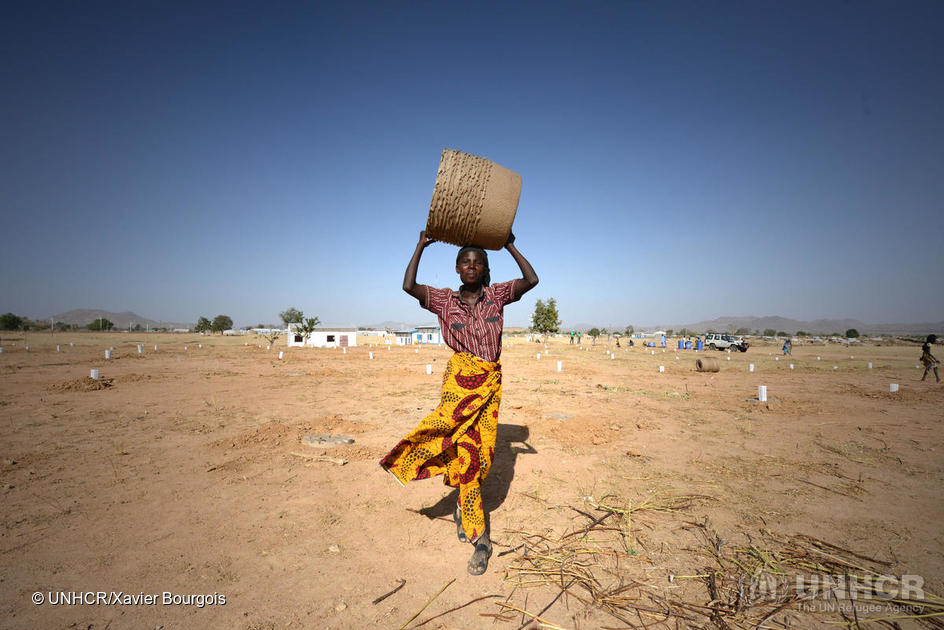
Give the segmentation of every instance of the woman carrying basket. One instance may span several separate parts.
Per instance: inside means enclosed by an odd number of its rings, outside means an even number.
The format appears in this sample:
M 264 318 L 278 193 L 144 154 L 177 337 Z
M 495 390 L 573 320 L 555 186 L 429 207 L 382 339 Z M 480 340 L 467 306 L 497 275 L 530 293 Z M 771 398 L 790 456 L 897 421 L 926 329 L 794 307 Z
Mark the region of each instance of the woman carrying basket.
M 515 237 L 511 233 L 504 246 L 518 264 L 524 277 L 490 286 L 488 258 L 485 250 L 475 247 L 464 247 L 458 252 L 455 269 L 461 282 L 460 290 L 434 288 L 416 283 L 417 269 L 423 250 L 435 241 L 423 231 L 404 275 L 403 289 L 418 300 L 422 307 L 437 315 L 445 343 L 456 352 L 445 367 L 440 404 L 381 460 L 380 465 L 402 483 L 443 474 L 445 484 L 460 490 L 454 514 L 459 541 L 472 543 L 475 549 L 468 563 L 468 573 L 479 575 L 485 572 L 492 550 L 480 487 L 492 465 L 501 396 L 501 340 L 504 306 L 517 300 L 538 284 L 538 278 L 531 265 L 514 245 Z

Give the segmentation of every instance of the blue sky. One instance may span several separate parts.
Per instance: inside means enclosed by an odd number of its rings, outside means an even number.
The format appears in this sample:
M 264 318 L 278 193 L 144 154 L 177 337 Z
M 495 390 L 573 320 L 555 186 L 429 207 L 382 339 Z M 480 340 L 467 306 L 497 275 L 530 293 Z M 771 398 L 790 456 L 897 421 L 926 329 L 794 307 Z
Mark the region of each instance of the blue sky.
M 536 298 L 557 297 L 564 324 L 682 324 L 723 315 L 779 315 L 801 319 L 852 317 L 871 323 L 939 321 L 944 315 L 941 275 L 941 201 L 944 197 L 944 3 L 841 2 L 177 3 L 5 3 L 0 12 L 0 198 L 3 232 L 0 254 L 0 309 L 39 319 L 74 308 L 128 309 L 157 320 L 187 321 L 224 312 L 239 325 L 278 321 L 277 313 L 292 304 L 325 322 L 355 324 L 429 319 L 400 288 L 404 269 L 425 222 L 440 154 L 444 146 L 486 156 L 522 175 L 524 184 L 514 231 L 542 281 L 521 303 L 506 308 L 506 324 L 526 324 Z M 439 286 L 456 285 L 453 245 L 435 244 L 424 254 L 418 281 Z M 507 252 L 493 252 L 490 259 L 494 281 L 519 275 Z

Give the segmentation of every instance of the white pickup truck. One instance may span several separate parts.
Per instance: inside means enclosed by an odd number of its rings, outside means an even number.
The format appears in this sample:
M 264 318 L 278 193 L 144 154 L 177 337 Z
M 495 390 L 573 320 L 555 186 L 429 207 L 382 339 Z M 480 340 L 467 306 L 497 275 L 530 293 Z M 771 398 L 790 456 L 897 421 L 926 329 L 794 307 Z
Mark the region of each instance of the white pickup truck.
M 730 334 L 722 333 L 708 333 L 705 338 L 704 343 L 709 349 L 716 350 L 726 350 L 746 352 L 750 345 L 749 342 L 745 341 L 741 338 Z

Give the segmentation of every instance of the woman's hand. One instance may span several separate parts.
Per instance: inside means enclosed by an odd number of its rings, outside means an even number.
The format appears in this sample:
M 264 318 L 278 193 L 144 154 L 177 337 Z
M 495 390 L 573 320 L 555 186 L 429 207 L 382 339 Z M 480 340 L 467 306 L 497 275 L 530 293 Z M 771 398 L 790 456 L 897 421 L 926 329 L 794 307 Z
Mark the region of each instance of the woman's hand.
M 508 238 L 504 246 L 506 248 L 514 244 L 515 240 L 515 235 L 510 230 Z
M 424 248 L 437 241 L 427 236 L 426 230 L 422 230 L 420 234 L 418 245 Z

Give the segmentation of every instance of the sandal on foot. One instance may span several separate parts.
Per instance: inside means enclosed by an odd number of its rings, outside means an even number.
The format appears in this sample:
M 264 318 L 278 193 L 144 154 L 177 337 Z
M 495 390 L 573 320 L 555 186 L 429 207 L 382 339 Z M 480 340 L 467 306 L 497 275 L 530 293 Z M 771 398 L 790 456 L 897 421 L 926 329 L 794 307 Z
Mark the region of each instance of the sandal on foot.
M 475 550 L 468 563 L 468 572 L 472 575 L 480 575 L 484 574 L 487 568 L 489 559 L 492 553 L 492 547 L 489 541 L 488 543 L 479 543 L 475 545 Z
M 457 527 L 457 536 L 459 541 L 465 543 L 470 542 L 466 534 L 462 525 L 461 514 L 461 508 L 457 506 L 454 513 L 454 520 Z

